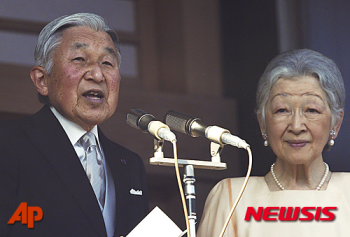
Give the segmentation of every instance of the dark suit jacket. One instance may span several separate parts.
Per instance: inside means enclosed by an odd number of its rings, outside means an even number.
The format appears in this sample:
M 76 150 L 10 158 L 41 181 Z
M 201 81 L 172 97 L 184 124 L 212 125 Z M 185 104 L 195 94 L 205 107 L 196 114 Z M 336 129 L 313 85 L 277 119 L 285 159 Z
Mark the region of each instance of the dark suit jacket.
M 106 236 L 103 218 L 92 188 L 78 157 L 66 134 L 58 121 L 46 105 L 39 112 L 32 116 L 20 120 L 0 122 L 0 236 L 72 236 L 77 237 L 100 236 Z M 104 152 L 106 161 L 112 173 L 116 192 L 116 211 L 115 236 L 126 235 L 148 212 L 148 195 L 146 186 L 145 169 L 142 161 L 138 155 L 109 140 L 99 131 L 100 142 Z M 7 223 L 21 202 L 27 202 L 29 206 L 37 206 L 43 209 L 43 220 L 34 223 L 34 229 L 28 229 L 27 225 L 17 222 L 11 226 Z M 130 189 L 143 190 L 143 195 L 130 195 Z

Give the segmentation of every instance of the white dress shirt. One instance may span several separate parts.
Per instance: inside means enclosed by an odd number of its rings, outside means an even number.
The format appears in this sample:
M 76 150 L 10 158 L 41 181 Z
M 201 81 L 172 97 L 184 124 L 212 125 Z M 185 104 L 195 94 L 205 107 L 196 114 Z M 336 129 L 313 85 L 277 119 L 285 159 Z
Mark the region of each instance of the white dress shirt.
M 104 153 L 99 141 L 97 125 L 95 125 L 89 132 L 93 133 L 97 139 L 98 149 L 101 154 L 106 176 L 106 184 L 105 207 L 103 208 L 100 203 L 100 208 L 102 212 L 105 224 L 108 237 L 113 236 L 114 234 L 115 209 L 116 204 L 115 201 L 115 189 L 113 179 L 110 171 L 106 163 Z M 80 126 L 62 116 L 55 108 L 51 106 L 50 108 L 53 113 L 60 123 L 67 135 L 79 158 L 85 171 L 86 171 L 86 163 L 83 162 L 83 157 L 85 157 L 85 153 L 84 148 L 80 145 L 79 140 L 87 131 Z

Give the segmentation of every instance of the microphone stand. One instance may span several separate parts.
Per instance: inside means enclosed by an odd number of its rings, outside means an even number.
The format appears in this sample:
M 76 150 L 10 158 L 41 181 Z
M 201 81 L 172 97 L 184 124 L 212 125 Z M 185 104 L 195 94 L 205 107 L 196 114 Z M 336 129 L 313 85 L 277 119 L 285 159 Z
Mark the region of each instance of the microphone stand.
M 192 165 L 185 165 L 184 170 L 184 176 L 183 181 L 185 184 L 185 195 L 187 203 L 188 215 L 190 229 L 190 233 L 191 237 L 196 237 L 196 222 L 197 216 L 196 218 L 195 202 L 196 198 L 195 193 L 195 188 L 194 184 L 196 180 L 195 181 L 194 170 L 194 166 Z
M 185 165 L 193 165 L 195 169 L 196 168 L 202 169 L 221 170 L 225 170 L 227 167 L 226 163 L 221 162 L 220 154 L 224 146 L 213 142 L 212 141 L 210 146 L 211 150 L 211 161 L 205 161 L 186 159 L 178 159 L 179 168 Z M 172 158 L 164 158 L 164 154 L 163 153 L 162 148 L 164 144 L 164 140 L 155 138 L 154 141 L 154 157 L 150 158 L 150 164 L 153 165 L 170 166 L 174 166 L 175 164 L 174 159 Z
M 184 173 L 183 182 L 185 186 L 184 190 L 187 203 L 190 233 L 191 237 L 196 237 L 196 218 L 195 202 L 196 198 L 195 193 L 195 186 L 194 184 L 196 180 L 194 173 L 194 168 L 206 169 L 221 170 L 227 169 L 226 163 L 221 162 L 220 154 L 224 146 L 224 145 L 212 142 L 211 141 L 210 149 L 211 157 L 211 161 L 206 161 L 178 159 L 179 166 L 184 166 Z M 164 140 L 160 140 L 154 137 L 154 157 L 150 158 L 150 164 L 154 165 L 171 166 L 175 166 L 174 158 L 164 158 L 162 149 L 164 144 Z

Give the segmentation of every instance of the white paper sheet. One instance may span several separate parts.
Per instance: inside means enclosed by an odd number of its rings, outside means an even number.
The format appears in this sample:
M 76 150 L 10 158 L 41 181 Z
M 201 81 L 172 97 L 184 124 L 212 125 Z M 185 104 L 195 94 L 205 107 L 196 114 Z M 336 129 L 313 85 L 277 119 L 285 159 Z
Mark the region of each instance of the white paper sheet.
M 150 236 L 155 237 L 179 237 L 182 233 L 181 229 L 163 212 L 160 208 L 156 206 L 126 237 L 146 237 Z

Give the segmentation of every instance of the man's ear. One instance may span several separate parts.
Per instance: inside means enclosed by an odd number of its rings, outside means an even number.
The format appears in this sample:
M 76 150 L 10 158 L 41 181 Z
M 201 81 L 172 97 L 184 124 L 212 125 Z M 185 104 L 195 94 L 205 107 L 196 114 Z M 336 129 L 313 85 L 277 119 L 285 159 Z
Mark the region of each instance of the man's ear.
M 44 96 L 48 96 L 48 88 L 47 81 L 48 77 L 45 69 L 39 66 L 34 66 L 30 71 L 30 75 L 31 79 L 34 84 L 35 87 L 39 94 L 43 95 Z

